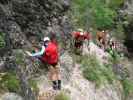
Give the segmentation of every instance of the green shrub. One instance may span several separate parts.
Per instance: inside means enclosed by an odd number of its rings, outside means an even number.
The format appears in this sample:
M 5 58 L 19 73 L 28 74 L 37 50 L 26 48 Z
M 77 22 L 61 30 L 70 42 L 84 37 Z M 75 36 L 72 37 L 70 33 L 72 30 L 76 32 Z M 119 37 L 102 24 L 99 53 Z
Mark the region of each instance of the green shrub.
M 34 91 L 35 93 L 38 92 L 38 89 L 36 81 L 30 79 L 29 82 L 30 86 L 33 92 Z
M 125 34 L 122 22 L 118 22 L 116 26 L 116 30 L 115 28 L 112 32 L 112 36 L 117 38 L 121 40 L 124 40 L 126 36 L 126 34 Z
M 97 58 L 93 55 L 89 56 L 86 56 L 82 57 L 81 67 L 83 75 L 86 79 L 97 83 L 95 84 L 98 86 L 106 82 L 112 83 L 115 78 L 115 76 L 112 69 L 111 65 L 100 65 L 100 62 L 96 59 Z
M 108 28 L 112 28 L 114 23 L 114 19 L 115 19 L 117 14 L 116 14 L 115 10 L 110 9 L 104 2 L 106 1 L 102 0 L 104 1 L 95 0 L 93 1 L 91 7 L 92 5 L 92 12 L 93 10 L 92 14 L 94 18 L 94 24 L 96 28 L 102 29 L 106 28 L 104 29 Z
M 0 32 L 0 48 L 6 47 L 5 46 L 5 40 L 4 37 L 5 39 L 5 34 Z
M 125 96 L 127 97 L 129 94 L 133 94 L 133 81 L 126 79 L 121 81 L 123 86 Z
M 70 97 L 64 93 L 62 91 L 61 93 L 55 96 L 54 100 L 70 100 Z
M 90 0 L 73 0 L 72 3 L 72 7 L 71 5 L 72 9 L 72 12 L 70 12 L 73 23 L 75 27 L 80 27 L 84 28 L 86 25 L 88 27 L 90 23 L 91 20 L 92 22 L 92 15 L 89 13 L 91 13 L 90 10 L 87 10 L 91 7 L 88 6 L 90 2 Z
M 0 87 L 2 87 L 4 89 L 8 89 L 8 91 L 13 92 L 19 92 L 20 88 L 19 80 L 17 78 L 15 73 L 13 72 L 8 72 L 3 76 L 2 76 L 0 81 L 1 85 Z
M 16 50 L 15 53 L 16 60 L 16 64 L 20 65 L 24 65 L 25 58 L 24 54 L 22 50 Z
M 72 20 L 74 24 L 78 27 L 86 28 L 87 30 L 91 25 L 91 27 L 103 29 L 104 28 L 112 28 L 114 23 L 115 23 L 114 20 L 117 16 L 117 14 L 115 10 L 112 8 L 108 6 L 110 5 L 114 6 L 114 3 L 116 2 L 110 2 L 106 4 L 106 1 L 104 0 L 73 0 L 72 5 Z M 118 4 L 117 5 L 118 7 Z
M 108 0 L 108 3 L 107 3 L 109 7 L 113 8 L 111 9 L 116 9 L 120 7 L 124 2 L 124 0 Z

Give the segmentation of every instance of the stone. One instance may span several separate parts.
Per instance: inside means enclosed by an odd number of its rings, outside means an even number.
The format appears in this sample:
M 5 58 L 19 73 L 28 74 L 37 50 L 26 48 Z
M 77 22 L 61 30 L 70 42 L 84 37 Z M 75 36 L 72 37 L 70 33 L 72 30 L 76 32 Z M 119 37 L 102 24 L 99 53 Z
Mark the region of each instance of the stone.
M 23 99 L 22 98 L 22 97 L 15 93 L 5 93 L 1 98 L 0 100 L 25 100 Z

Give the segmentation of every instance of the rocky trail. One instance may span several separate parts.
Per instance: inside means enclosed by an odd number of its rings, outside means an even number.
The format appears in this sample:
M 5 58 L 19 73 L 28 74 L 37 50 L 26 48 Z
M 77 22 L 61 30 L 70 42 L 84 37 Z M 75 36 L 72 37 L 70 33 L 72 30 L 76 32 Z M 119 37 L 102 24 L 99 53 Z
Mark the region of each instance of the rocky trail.
M 122 37 L 122 41 L 126 41 L 128 42 L 125 44 L 121 42 L 122 44 L 127 45 L 127 49 L 132 51 L 133 29 L 133 0 L 104 0 L 108 2 L 101 9 L 97 9 L 101 5 L 97 6 L 100 0 L 93 0 L 94 2 L 87 0 L 0 0 L 0 100 L 35 100 L 36 97 L 39 100 L 54 100 L 55 96 L 63 92 L 69 96 L 71 100 L 123 100 L 124 92 L 124 87 L 120 80 L 114 80 L 112 84 L 104 84 L 100 87 L 96 87 L 96 82 L 88 81 L 83 75 L 81 63 L 76 62 L 76 56 L 71 52 L 73 48 L 71 48 L 71 33 L 79 28 L 83 28 L 85 31 L 89 31 L 93 35 L 97 35 L 94 33 L 99 30 L 96 24 L 100 23 L 100 26 L 108 24 L 109 21 L 107 19 L 107 23 L 103 23 L 106 22 L 106 17 L 102 22 L 103 15 L 111 20 L 112 18 L 111 26 L 114 25 L 109 30 L 112 35 L 112 37 L 116 37 L 121 34 L 126 33 L 126 40 Z M 52 82 L 48 79 L 47 70 L 44 69 L 44 65 L 42 66 L 38 61 L 28 57 L 23 51 L 32 51 L 33 45 L 41 47 L 42 43 L 41 43 L 44 36 L 50 37 L 52 33 L 56 34 L 56 38 L 59 43 L 60 49 L 63 49 L 60 53 L 60 59 L 62 82 L 62 91 L 54 91 L 52 88 Z M 99 61 L 101 66 L 108 63 L 110 55 L 95 44 L 95 36 L 92 40 L 89 45 L 85 43 L 83 46 L 83 50 L 82 55 L 96 56 Z M 133 78 L 133 60 L 130 60 L 127 56 L 121 63 L 124 65 L 119 67 L 114 68 L 114 70 L 119 74 L 125 77 L 123 70 L 126 68 L 129 72 L 129 78 L 132 82 Z M 15 83 L 13 78 L 9 79 L 13 85 L 13 86 L 8 87 L 9 83 L 3 82 L 7 86 L 3 86 L 2 81 L 1 74 L 6 73 L 10 73 L 10 70 L 16 73 L 11 75 L 18 79 L 15 79 L 21 83 L 17 84 L 20 89 L 17 88 Z M 115 2 L 124 1 L 123 7 L 114 10 L 109 7 L 108 6 L 111 1 Z M 32 91 L 32 86 L 29 81 L 33 79 L 39 90 Z M 97 11 L 96 15 L 94 15 L 91 13 Z M 98 21 L 93 17 L 98 17 Z M 80 25 L 81 20 L 83 24 L 84 25 Z M 126 93 L 130 87 L 127 87 Z M 129 100 L 132 100 L 132 97 L 129 97 Z M 90 1 L 94 5 L 90 5 Z M 91 8 L 87 8 L 89 4 Z M 118 16 L 114 12 L 119 13 Z M 112 64 L 111 68 L 115 67 Z M 80 6 L 82 11 L 80 13 Z M 21 55 L 17 56 L 17 53 Z M 15 89 L 15 92 L 11 91 Z M 105 4 L 101 2 L 100 4 Z M 114 13 L 114 15 L 109 15 Z M 112 24 L 115 20 L 116 22 Z M 121 25 L 119 27 L 116 25 Z M 98 10 L 101 12 L 97 12 Z M 87 22 L 86 24 L 83 22 Z M 112 13 L 108 12 L 111 11 Z
M 118 88 L 116 85 L 115 87 L 110 85 L 108 85 L 105 87 L 99 88 L 101 89 L 96 89 L 95 84 L 84 79 L 80 70 L 80 65 L 76 64 L 75 68 L 73 70 L 70 83 L 66 85 L 63 85 L 62 90 L 63 91 L 64 91 L 70 95 L 71 99 L 72 100 L 82 100 L 80 99 L 89 100 L 98 100 L 100 97 L 100 100 L 122 100 L 122 97 L 120 93 L 119 95 L 119 91 L 121 91 L 121 88 L 119 88 L 119 82 L 118 84 Z M 52 88 L 50 86 L 46 87 L 43 86 L 47 86 L 46 83 L 46 81 L 41 81 L 40 88 L 40 93 L 38 97 L 38 100 L 54 100 L 54 97 L 60 93 L 60 91 L 56 91 L 52 90 Z
M 72 68 L 71 75 L 67 77 L 71 78 L 67 84 L 65 83 L 62 84 L 62 91 L 55 91 L 51 89 L 50 83 L 46 77 L 47 76 L 42 76 L 37 79 L 39 89 L 39 93 L 38 100 L 54 100 L 53 98 L 61 92 L 65 91 L 64 92 L 70 95 L 71 99 L 72 100 L 82 100 L 80 99 L 89 100 L 99 100 L 97 99 L 104 100 L 122 100 L 122 95 L 118 92 L 122 91 L 122 88 L 119 82 L 116 82 L 116 85 L 106 85 L 102 87 L 97 89 L 95 84 L 94 83 L 87 80 L 83 77 L 80 67 L 80 64 L 76 63 L 75 62 L 74 66 L 71 65 Z M 98 47 L 95 44 L 91 43 L 90 49 L 89 53 L 91 53 L 98 50 L 103 52 L 99 54 L 97 53 L 96 55 L 104 56 L 105 55 L 103 51 Z M 67 57 L 69 57 L 69 55 L 64 56 Z M 62 72 L 62 76 L 64 76 L 63 74 Z M 85 51 L 85 48 L 84 49 Z
M 89 100 L 122 100 L 123 96 L 122 93 L 123 89 L 122 86 L 119 81 L 114 81 L 113 83 L 115 84 L 105 84 L 103 85 L 99 88 L 97 88 L 95 83 L 92 82 L 87 80 L 83 77 L 82 72 L 81 66 L 80 64 L 75 62 L 75 57 L 77 56 L 71 57 L 74 55 L 70 55 L 67 51 L 63 53 L 60 58 L 61 71 L 62 81 L 62 90 L 60 91 L 56 91 L 52 89 L 52 86 L 50 81 L 48 78 L 47 74 L 43 74 L 43 70 L 42 73 L 42 74 L 33 79 L 37 82 L 38 92 L 37 100 L 54 100 L 55 96 L 56 96 L 61 93 L 64 92 L 64 93 L 69 95 L 71 100 L 82 100 L 80 99 Z M 87 45 L 84 45 L 83 50 L 83 55 L 88 55 L 95 54 L 100 61 L 101 59 L 101 64 L 105 63 L 105 58 L 109 57 L 108 56 L 108 53 L 106 53 L 92 42 L 91 42 L 88 48 Z M 2 100 L 21 100 L 21 98 L 22 97 L 16 96 L 13 94 L 6 94 L 2 96 Z M 15 98 L 17 98 L 15 99 L 9 99 L 5 97 Z M 13 95 L 12 97 L 8 95 Z M 20 98 L 20 99 L 16 99 L 18 98 Z M 108 61 L 107 58 L 106 60 Z

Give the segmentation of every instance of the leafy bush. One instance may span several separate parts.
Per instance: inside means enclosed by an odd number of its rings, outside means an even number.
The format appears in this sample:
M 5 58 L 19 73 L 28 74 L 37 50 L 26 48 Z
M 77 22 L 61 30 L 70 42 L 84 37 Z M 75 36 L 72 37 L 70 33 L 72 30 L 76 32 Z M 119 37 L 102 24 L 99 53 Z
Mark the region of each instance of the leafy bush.
M 116 17 L 116 12 L 108 7 L 105 3 L 98 0 L 94 0 L 96 1 L 92 3 L 92 7 L 93 13 L 92 14 L 94 17 L 94 24 L 96 28 L 104 29 L 105 27 L 105 29 L 108 28 L 112 28 L 114 24 L 114 20 Z
M 91 55 L 92 56 L 86 56 L 82 57 L 81 67 L 83 75 L 86 79 L 92 81 L 96 82 L 97 87 L 98 86 L 103 83 L 106 82 L 112 83 L 115 78 L 115 76 L 112 69 L 111 65 L 100 65 L 99 61 L 97 60 L 95 56 Z
M 20 65 L 24 65 L 25 58 L 24 54 L 22 50 L 16 50 L 15 54 L 16 58 L 16 64 Z
M 113 27 L 114 22 L 115 24 L 114 20 L 117 16 L 117 12 L 113 9 L 116 8 L 113 6 L 117 6 L 122 3 L 120 2 L 115 2 L 115 0 L 114 0 L 111 2 L 106 3 L 106 0 L 73 0 L 72 5 L 72 19 L 74 22 L 76 26 L 84 28 L 84 27 L 87 28 L 91 26 L 92 27 L 103 29 L 104 28 L 109 28 Z
M 108 3 L 107 3 L 109 7 L 113 8 L 111 9 L 116 9 L 120 7 L 124 2 L 124 0 L 108 0 Z
M 133 81 L 126 79 L 122 81 L 121 80 L 123 87 L 126 98 L 129 94 L 133 94 Z
M 36 81 L 30 79 L 29 82 L 30 85 L 33 92 L 34 91 L 36 93 L 40 90 L 38 89 Z
M 113 28 L 112 35 L 112 36 L 117 38 L 121 40 L 124 40 L 126 36 L 126 34 L 125 34 L 122 22 L 117 22 L 116 28 L 114 30 Z
M 19 92 L 20 88 L 19 80 L 17 78 L 15 73 L 13 72 L 8 72 L 3 76 L 2 76 L 0 81 L 1 85 L 0 83 L 1 86 L 0 87 L 4 88 L 2 89 L 7 89 L 11 92 Z
M 5 37 L 4 33 L 1 33 L 0 31 L 0 48 L 3 48 L 5 45 L 5 41 L 4 37 Z
M 64 93 L 62 91 L 61 93 L 56 96 L 55 96 L 54 100 L 70 100 L 70 97 Z

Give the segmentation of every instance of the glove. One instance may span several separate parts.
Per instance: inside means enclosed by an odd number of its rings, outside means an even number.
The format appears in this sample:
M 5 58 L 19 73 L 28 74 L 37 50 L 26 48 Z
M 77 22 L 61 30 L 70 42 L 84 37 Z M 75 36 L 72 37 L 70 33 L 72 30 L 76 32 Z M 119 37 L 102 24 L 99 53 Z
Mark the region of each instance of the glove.
M 29 51 L 25 51 L 27 55 L 32 56 L 32 55 Z

